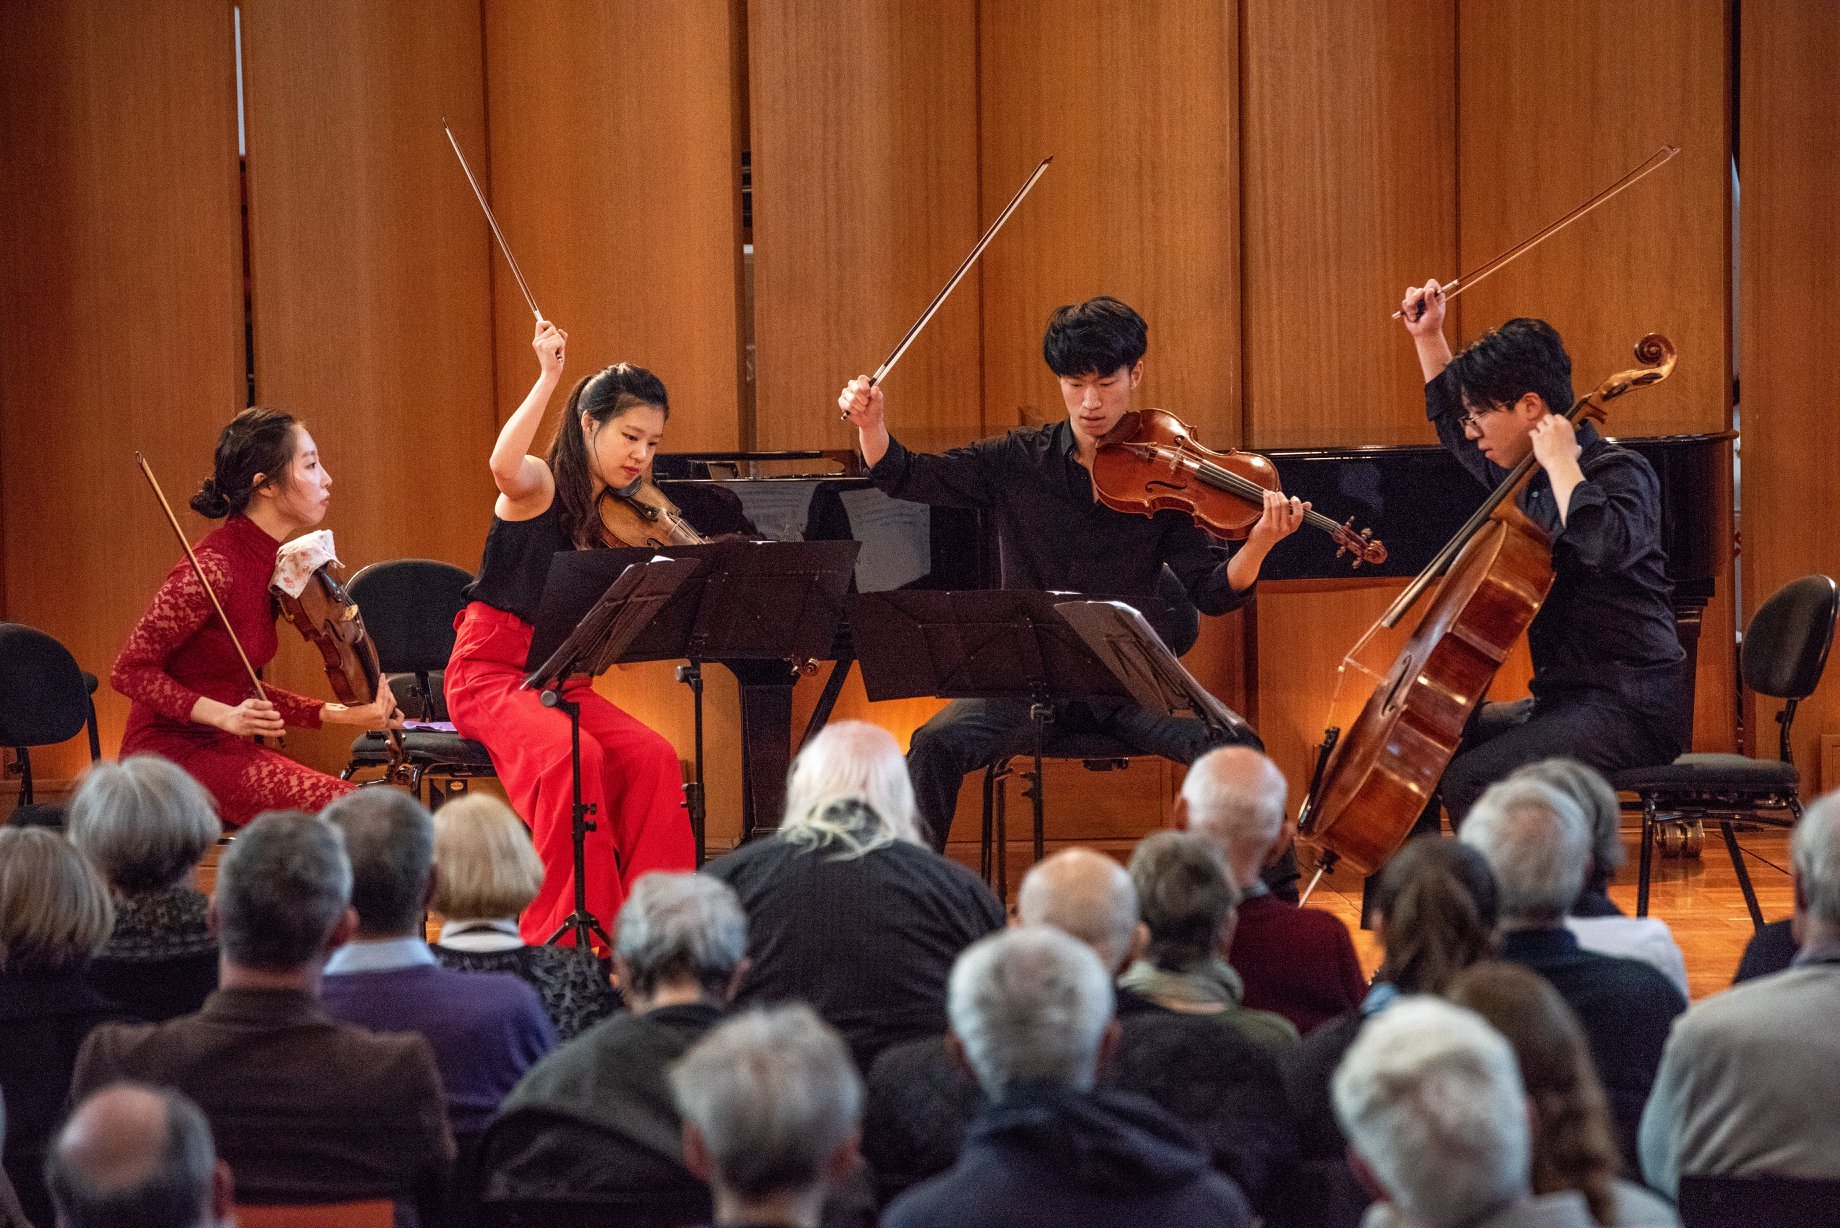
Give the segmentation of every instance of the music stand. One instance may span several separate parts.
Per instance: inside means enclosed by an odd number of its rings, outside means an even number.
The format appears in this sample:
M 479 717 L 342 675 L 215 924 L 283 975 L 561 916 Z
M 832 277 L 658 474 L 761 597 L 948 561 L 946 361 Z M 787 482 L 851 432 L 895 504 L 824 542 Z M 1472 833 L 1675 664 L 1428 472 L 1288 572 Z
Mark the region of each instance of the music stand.
M 1055 608 L 1129 691 L 1140 706 L 1154 713 L 1200 720 L 1216 741 L 1248 742 L 1253 732 L 1246 722 L 1209 692 L 1168 648 L 1140 612 L 1126 603 L 1111 600 L 1060 601 Z
M 629 645 L 701 566 L 698 561 L 642 557 L 635 561 L 608 558 L 614 551 L 564 554 L 554 558 L 541 603 L 524 688 L 540 690 L 543 705 L 561 710 L 570 721 L 572 785 L 571 833 L 574 882 L 574 909 L 544 945 L 554 944 L 572 932 L 579 948 L 590 951 L 594 935 L 611 951 L 611 941 L 598 920 L 586 909 L 585 836 L 598 825 L 589 817 L 598 807 L 584 802 L 582 786 L 580 705 L 563 695 L 563 685 L 577 673 L 593 678 L 619 660 Z M 581 593 L 594 591 L 584 584 L 617 565 L 617 576 L 582 610 Z M 541 652 L 560 627 L 570 627 L 554 650 Z M 587 566 L 572 566 L 564 561 L 602 555 Z
M 1101 697 L 1139 699 L 1110 666 L 1097 655 L 1057 608 L 1075 596 L 1026 590 L 994 590 L 954 592 L 901 590 L 853 596 L 849 612 L 867 695 L 873 701 L 915 697 L 1016 699 L 1028 701 L 1036 779 L 1040 780 L 1046 727 L 1057 702 Z M 1042 828 L 1044 805 L 1040 788 L 1032 796 L 1037 832 Z

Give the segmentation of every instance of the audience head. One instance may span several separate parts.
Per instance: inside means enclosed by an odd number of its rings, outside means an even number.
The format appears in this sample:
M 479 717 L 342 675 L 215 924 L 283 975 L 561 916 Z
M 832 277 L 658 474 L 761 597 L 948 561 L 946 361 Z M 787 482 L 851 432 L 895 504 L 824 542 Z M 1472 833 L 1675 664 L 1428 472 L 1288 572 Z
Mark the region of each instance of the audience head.
M 1583 1029 L 1567 1003 L 1546 980 L 1523 966 L 1490 960 L 1461 972 L 1445 992 L 1450 1001 L 1476 1012 L 1510 1043 L 1533 1114 L 1532 1189 L 1537 1195 L 1572 1189 L 1584 1194 L 1594 1219 L 1601 1224 L 1613 1223 L 1614 1183 L 1621 1166 L 1611 1127 L 1608 1106 Z
M 1625 861 L 1625 853 L 1620 834 L 1621 806 L 1616 793 L 1606 778 L 1595 769 L 1575 759 L 1556 758 L 1522 766 L 1509 775 L 1508 780 L 1534 780 L 1553 786 L 1572 800 L 1584 818 L 1590 833 L 1592 868 L 1606 881 Z
M 1407 841 L 1382 870 L 1376 893 L 1377 923 L 1385 957 L 1377 977 L 1407 993 L 1441 993 L 1455 973 L 1495 953 L 1498 912 L 1496 886 L 1490 868 L 1477 851 L 1461 843 L 1426 834 Z
M 544 870 L 524 825 L 506 803 L 489 794 L 473 793 L 447 802 L 433 813 L 433 855 L 436 883 L 433 907 L 448 921 L 493 920 L 516 917 L 538 895 Z
M 1503 928 L 1534 928 L 1559 926 L 1583 888 L 1590 851 L 1590 836 L 1583 814 L 1567 794 L 1538 780 L 1504 780 L 1490 787 L 1470 809 L 1459 832 L 1461 841 L 1480 852 L 1494 876 L 1499 894 L 1501 921 Z
M 670 1085 L 683 1121 L 685 1162 L 714 1187 L 718 1221 L 736 1223 L 756 1218 L 749 1210 L 770 1202 L 802 1204 L 797 1218 L 814 1223 L 826 1188 L 847 1178 L 855 1168 L 864 1089 L 845 1043 L 810 1007 L 801 1003 L 745 1013 L 717 1025 L 670 1069 Z
M 223 833 L 209 794 L 184 770 L 160 756 L 140 754 L 115 762 L 97 761 L 85 772 L 67 813 L 68 836 L 117 891 L 125 895 L 164 891 L 185 883 L 202 857 Z
M 1209 751 L 1191 764 L 1179 793 L 1187 829 L 1213 842 L 1225 859 L 1235 886 L 1243 889 L 1253 883 L 1274 851 L 1280 851 L 1286 832 L 1287 782 L 1275 763 L 1259 751 L 1243 746 L 1224 746 Z
M 899 841 L 923 846 L 915 797 L 902 752 L 892 736 L 883 729 L 860 721 L 840 721 L 827 724 L 797 755 L 789 772 L 785 816 L 779 828 L 779 837 L 812 849 L 833 849 L 838 857 L 856 857 Z
M 622 989 L 636 1009 L 644 1009 L 664 991 L 692 994 L 717 1004 L 725 1004 L 735 991 L 744 962 L 747 939 L 747 922 L 735 891 L 728 884 L 704 874 L 651 872 L 636 880 L 617 917 L 615 955 Z
M 77 1107 L 58 1136 L 46 1164 L 46 1179 L 62 1228 L 203 1228 L 229 1220 L 232 1200 L 228 1168 L 216 1159 L 212 1134 L 204 1115 L 190 1100 L 173 1090 L 118 1082 L 94 1092 Z
M 1128 868 L 1137 896 L 1141 918 L 1149 933 L 1145 956 L 1156 968 L 1179 973 L 1191 971 L 1218 958 L 1228 945 L 1239 894 L 1227 877 L 1216 846 L 1210 841 L 1190 832 L 1158 831 L 1138 842 Z
M 1530 1144 L 1525 1097 L 1510 1044 L 1474 1013 L 1427 995 L 1404 998 L 1366 1022 L 1333 1078 L 1336 1115 L 1365 1173 L 1410 1220 L 1427 1228 L 1451 1228 L 1471 1224 L 1529 1194 Z
M 1790 849 L 1794 874 L 1795 926 L 1798 939 L 1804 947 L 1840 940 L 1840 790 L 1819 798 L 1809 805 L 1792 832 Z
M 299 972 L 320 967 L 327 952 L 347 940 L 355 923 L 349 909 L 353 879 L 340 830 L 323 819 L 293 810 L 264 813 L 240 830 L 220 861 L 211 909 L 225 962 L 241 968 L 276 973 Z
M 1092 947 L 1109 973 L 1118 974 L 1138 955 L 1148 935 L 1140 920 L 1137 894 L 1129 873 L 1116 860 L 1088 848 L 1069 848 L 1053 854 L 1029 870 L 1018 887 L 1017 912 L 1023 926 L 1051 926 Z
M 0 828 L 0 972 L 11 974 L 62 974 L 79 971 L 108 940 L 114 925 L 114 910 L 106 884 L 94 868 L 63 835 L 41 828 L 8 827 Z
M 342 832 L 352 875 L 351 904 L 358 917 L 358 937 L 366 939 L 388 939 L 418 935 L 431 896 L 434 832 L 432 816 L 415 797 L 397 788 L 363 788 L 339 798 L 324 808 L 320 816 Z
M 951 1041 L 989 1098 L 996 1101 L 1018 1087 L 1040 1086 L 1087 1092 L 1093 1087 L 1107 1047 L 1116 1043 L 1117 1030 L 1112 1025 L 1115 1001 L 1111 978 L 1090 946 L 1051 926 L 1022 926 L 987 936 L 965 950 L 955 963 L 947 986 Z

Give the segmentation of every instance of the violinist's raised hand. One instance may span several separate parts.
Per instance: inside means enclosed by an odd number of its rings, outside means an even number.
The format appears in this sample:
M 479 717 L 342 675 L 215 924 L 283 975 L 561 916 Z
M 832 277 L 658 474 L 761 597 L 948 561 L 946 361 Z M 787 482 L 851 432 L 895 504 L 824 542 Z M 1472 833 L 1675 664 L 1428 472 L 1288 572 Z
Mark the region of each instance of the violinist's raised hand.
M 1276 491 L 1266 489 L 1263 493 L 1263 509 L 1259 519 L 1248 533 L 1247 545 L 1267 551 L 1280 540 L 1296 532 L 1304 522 L 1304 514 L 1312 508 L 1312 504 L 1293 497 L 1288 498 Z
M 838 405 L 845 420 L 855 426 L 859 433 L 859 444 L 865 460 L 870 465 L 876 464 L 887 451 L 889 438 L 885 423 L 885 398 L 880 386 L 872 384 L 869 376 L 859 376 L 847 384 L 838 398 Z
M 565 365 L 565 348 L 568 334 L 549 321 L 545 320 L 537 323 L 532 345 L 538 356 L 542 375 L 554 379 L 559 378 Z

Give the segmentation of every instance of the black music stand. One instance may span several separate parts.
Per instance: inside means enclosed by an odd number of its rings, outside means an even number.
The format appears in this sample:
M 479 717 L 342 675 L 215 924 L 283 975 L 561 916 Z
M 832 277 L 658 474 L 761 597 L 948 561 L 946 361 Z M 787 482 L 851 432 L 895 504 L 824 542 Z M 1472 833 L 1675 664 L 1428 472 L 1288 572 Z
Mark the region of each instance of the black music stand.
M 543 705 L 561 710 L 570 720 L 573 799 L 571 825 L 575 909 L 544 945 L 556 944 L 564 935 L 573 933 L 578 947 L 589 951 L 594 935 L 611 951 L 611 939 L 586 906 L 585 869 L 585 837 L 597 824 L 590 816 L 597 808 L 583 801 L 581 757 L 580 705 L 562 695 L 563 684 L 574 675 L 596 676 L 624 657 L 627 648 L 701 566 L 698 561 L 651 557 L 647 550 L 635 561 L 609 560 L 605 551 L 594 567 L 576 568 L 563 564 L 563 560 L 592 555 L 571 553 L 553 560 L 539 612 L 524 688 L 540 690 Z M 583 580 L 618 562 L 616 578 L 582 608 Z M 553 650 L 543 651 L 561 628 L 568 628 Z
M 1246 743 L 1255 739 L 1251 726 L 1204 687 L 1163 642 L 1146 618 L 1133 606 L 1114 600 L 1061 601 L 1054 608 L 1143 707 L 1150 712 L 1199 720 L 1218 742 Z
M 1028 700 L 1036 780 L 1040 779 L 1046 730 L 1057 702 L 1104 697 L 1144 701 L 1087 643 L 1058 607 L 1083 604 L 1076 595 L 1020 590 L 950 592 L 901 590 L 853 596 L 849 611 L 867 695 L 873 701 L 916 697 L 1008 699 Z M 1041 789 L 1035 789 L 1032 799 L 1037 832 L 1042 828 L 1044 805 Z M 1160 703 L 1151 703 L 1151 711 L 1173 711 Z

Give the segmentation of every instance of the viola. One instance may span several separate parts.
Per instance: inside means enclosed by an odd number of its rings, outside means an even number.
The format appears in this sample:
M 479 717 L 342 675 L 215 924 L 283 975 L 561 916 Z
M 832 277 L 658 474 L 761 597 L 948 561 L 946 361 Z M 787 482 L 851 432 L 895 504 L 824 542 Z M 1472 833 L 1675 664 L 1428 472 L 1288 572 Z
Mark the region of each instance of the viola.
M 660 549 L 675 545 L 704 545 L 708 540 L 689 524 L 676 506 L 647 476 L 624 491 L 605 486 L 597 498 L 597 511 L 601 519 L 603 543 L 611 547 L 646 547 Z
M 1262 515 L 1264 491 L 1280 489 L 1277 470 L 1267 456 L 1236 450 L 1217 452 L 1200 445 L 1191 428 L 1166 410 L 1129 411 L 1100 442 L 1092 463 L 1092 480 L 1099 501 L 1116 510 L 1149 516 L 1170 509 L 1188 514 L 1209 533 L 1226 540 L 1244 540 Z M 1329 535 L 1338 544 L 1338 554 L 1353 554 L 1353 565 L 1383 563 L 1387 556 L 1385 545 L 1368 529 L 1354 530 L 1352 517 L 1341 525 L 1313 510 L 1305 512 L 1304 523 Z
M 1536 615 L 1554 581 L 1549 538 L 1517 505 L 1516 498 L 1539 465 L 1529 454 L 1344 658 L 1316 771 L 1297 834 L 1318 848 L 1316 880 L 1340 860 L 1362 873 L 1376 872 L 1397 849 L 1428 803 L 1495 673 Z M 1642 367 L 1618 372 L 1574 404 L 1566 414 L 1571 421 L 1606 419 L 1605 402 L 1667 378 L 1675 365 L 1675 348 L 1665 336 L 1649 333 L 1634 348 Z M 1402 627 L 1407 612 L 1437 585 L 1417 623 Z

